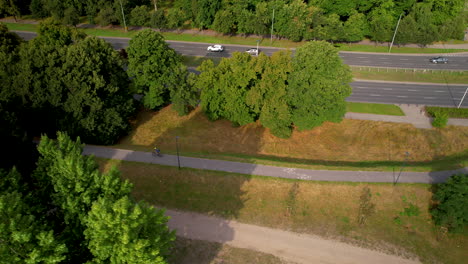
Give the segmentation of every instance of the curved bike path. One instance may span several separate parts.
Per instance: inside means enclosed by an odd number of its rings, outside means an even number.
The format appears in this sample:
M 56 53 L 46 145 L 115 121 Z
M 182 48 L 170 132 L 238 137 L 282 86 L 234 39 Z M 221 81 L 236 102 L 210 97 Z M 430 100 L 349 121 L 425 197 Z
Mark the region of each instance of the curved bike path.
M 190 168 L 238 173 L 242 174 L 284 178 L 293 179 L 319 181 L 360 182 L 415 183 L 438 183 L 445 182 L 452 175 L 458 173 L 468 173 L 468 167 L 456 170 L 431 172 L 408 172 L 399 169 L 391 172 L 363 171 L 350 171 L 316 170 L 271 166 L 247 163 L 208 159 L 179 156 L 180 166 Z M 97 157 L 120 160 L 149 163 L 171 166 L 178 166 L 179 163 L 176 155 L 169 155 L 165 154 L 161 157 L 155 157 L 149 152 L 136 151 L 120 149 L 89 145 L 85 145 L 83 152 L 84 155 L 93 155 Z

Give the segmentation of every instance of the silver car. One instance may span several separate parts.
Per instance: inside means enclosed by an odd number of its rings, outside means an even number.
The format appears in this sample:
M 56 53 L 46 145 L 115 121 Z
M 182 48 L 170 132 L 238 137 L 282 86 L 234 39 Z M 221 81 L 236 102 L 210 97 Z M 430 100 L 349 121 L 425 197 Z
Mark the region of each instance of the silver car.
M 444 64 L 448 63 L 448 58 L 442 57 L 433 57 L 435 58 L 431 58 L 429 61 L 432 63 L 438 64 L 439 63 L 444 63 Z
M 259 54 L 259 50 L 256 48 L 251 48 L 245 51 L 251 55 L 257 55 Z

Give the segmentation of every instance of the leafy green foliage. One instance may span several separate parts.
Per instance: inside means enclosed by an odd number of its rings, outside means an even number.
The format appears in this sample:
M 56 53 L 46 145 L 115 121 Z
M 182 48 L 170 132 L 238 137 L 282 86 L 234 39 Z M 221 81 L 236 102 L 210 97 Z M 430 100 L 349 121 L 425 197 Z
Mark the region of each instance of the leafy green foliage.
M 68 25 L 76 26 L 79 22 L 79 16 L 77 11 L 74 7 L 70 7 L 66 9 L 64 13 L 64 17 L 62 20 L 63 24 Z
M 434 114 L 434 118 L 432 122 L 433 127 L 442 128 L 446 127 L 446 126 L 448 122 L 448 114 L 445 112 L 435 112 Z
M 432 115 L 430 116 L 435 117 L 437 113 L 445 113 L 451 118 L 468 118 L 468 108 L 452 108 L 436 107 L 426 106 L 425 108 L 429 115 Z
M 433 217 L 436 224 L 446 227 L 451 231 L 456 232 L 462 230 L 468 224 L 468 174 L 458 174 L 450 177 L 447 182 L 440 185 L 434 194 L 434 200 L 438 202 L 437 206 L 431 211 Z
M 21 194 L 15 191 L 11 192 L 2 192 L 0 194 L 0 256 L 3 263 L 58 263 L 64 260 L 67 249 L 65 245 L 55 239 L 52 230 L 47 230 L 46 227 L 37 222 L 34 216 L 29 211 L 28 205 L 24 203 Z
M 140 32 L 131 40 L 127 50 L 128 56 L 128 73 L 133 78 L 133 82 L 139 93 L 144 93 L 143 104 L 147 107 L 153 109 L 161 106 L 167 102 L 169 96 L 171 101 L 178 105 L 178 109 L 184 109 L 189 105 L 193 105 L 196 100 L 196 94 L 192 91 L 190 86 L 187 82 L 188 75 L 186 67 L 182 64 L 181 57 L 172 49 L 168 45 L 160 34 L 152 30 L 148 29 Z M 179 113 L 183 114 L 184 110 Z
M 321 125 L 324 121 L 340 122 L 346 111 L 345 98 L 351 94 L 351 88 L 348 84 L 351 82 L 352 76 L 348 66 L 344 65 L 341 60 L 336 49 L 331 44 L 324 42 L 314 41 L 306 44 L 296 49 L 296 53 L 292 61 L 292 70 L 288 80 L 288 104 L 291 108 L 292 120 L 295 126 L 300 130 L 309 129 Z
M 149 24 L 150 18 L 150 14 L 148 9 L 147 6 L 141 5 L 143 6 L 138 6 L 133 9 L 132 10 L 130 14 L 130 24 L 136 26 L 148 26 Z
M 167 19 L 164 13 L 164 11 L 163 9 L 159 9 L 156 11 L 151 13 L 150 24 L 151 27 L 154 28 L 161 29 L 166 27 L 167 25 Z
M 89 240 L 89 247 L 94 256 L 94 263 L 166 263 L 165 259 L 169 256 L 169 251 L 171 247 L 171 242 L 175 240 L 175 233 L 168 230 L 167 223 L 168 218 L 164 214 L 164 210 L 156 210 L 149 205 L 144 203 L 134 204 L 128 197 L 124 197 L 114 202 L 106 198 L 102 198 L 93 204 L 92 208 L 86 220 L 87 229 L 85 231 L 86 238 Z

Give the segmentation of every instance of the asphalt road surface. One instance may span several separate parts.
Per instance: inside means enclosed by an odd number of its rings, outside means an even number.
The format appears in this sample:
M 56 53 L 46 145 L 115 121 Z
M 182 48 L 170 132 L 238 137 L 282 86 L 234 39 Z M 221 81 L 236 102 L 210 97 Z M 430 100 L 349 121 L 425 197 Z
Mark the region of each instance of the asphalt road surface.
M 407 68 L 430 69 L 435 69 L 468 70 L 468 54 L 464 55 L 446 54 L 450 61 L 446 64 L 433 64 L 428 61 L 435 55 L 418 55 L 410 54 L 406 55 L 362 53 L 346 52 L 340 52 L 340 56 L 346 64 L 357 66 L 388 67 Z M 222 52 L 209 52 L 205 49 L 211 44 L 203 43 L 187 42 L 171 41 L 167 41 L 171 47 L 181 54 L 188 56 L 224 57 L 230 57 L 233 52 L 242 52 L 251 47 L 256 47 L 254 42 L 252 46 L 234 45 L 224 45 L 226 49 Z M 118 38 L 102 37 L 116 49 L 126 48 L 128 46 L 129 38 Z M 29 40 L 35 37 L 36 33 L 28 32 L 20 32 L 15 32 L 25 39 Z M 282 49 L 276 48 L 267 48 L 261 47 L 260 51 L 268 55 Z
M 346 100 L 358 102 L 393 103 L 408 104 L 416 104 L 457 107 L 465 91 L 468 86 L 436 84 L 407 84 L 397 83 L 375 82 L 370 81 L 368 82 L 354 82 L 351 84 L 353 88 L 353 94 Z M 432 69 L 443 69 L 454 68 L 464 70 L 468 70 L 468 57 L 458 56 L 449 57 L 449 64 L 432 64 L 428 61 L 431 56 L 399 55 L 391 55 L 355 53 L 339 53 L 345 62 L 354 64 L 354 62 L 369 66 L 401 67 L 408 68 L 426 67 Z M 203 43 L 168 41 L 169 45 L 181 54 L 191 56 L 224 57 L 229 57 L 233 51 L 244 51 L 248 48 L 245 46 L 225 45 L 225 52 L 206 52 L 207 44 Z M 127 48 L 129 39 L 125 38 L 112 38 L 102 37 L 107 41 L 112 44 L 115 49 Z M 25 39 L 29 40 L 35 37 L 37 33 L 25 32 L 16 32 Z M 270 54 L 280 49 L 274 48 L 262 48 L 261 51 Z M 468 107 L 468 95 L 461 106 Z
M 451 107 L 458 106 L 468 86 L 456 85 L 433 84 L 395 83 L 364 81 L 356 81 L 350 84 L 353 88 L 353 92 L 351 96 L 347 98 L 347 101 L 362 102 L 388 103 L 397 104 L 415 104 L 439 106 L 449 106 Z M 463 107 L 468 107 L 468 93 L 462 104 Z

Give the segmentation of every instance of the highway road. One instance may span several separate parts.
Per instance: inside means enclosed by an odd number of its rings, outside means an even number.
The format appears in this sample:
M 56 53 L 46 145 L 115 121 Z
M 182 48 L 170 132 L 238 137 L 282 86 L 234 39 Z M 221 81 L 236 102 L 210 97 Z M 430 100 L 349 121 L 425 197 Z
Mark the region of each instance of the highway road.
M 353 94 L 347 98 L 348 101 L 363 102 L 386 103 L 416 104 L 453 107 L 458 105 L 468 85 L 422 84 L 410 83 L 412 84 L 371 81 L 357 81 L 350 84 L 353 88 Z M 398 55 L 388 55 L 365 53 L 339 53 L 344 61 L 353 65 L 355 61 L 360 65 L 386 67 L 397 67 L 412 68 L 425 67 L 431 69 L 449 69 L 450 67 L 462 70 L 468 70 L 468 57 L 458 56 L 453 56 L 449 57 L 450 62 L 445 65 L 435 65 L 428 62 L 428 59 L 432 56 Z M 169 45 L 181 54 L 189 56 L 229 57 L 232 52 L 246 50 L 247 46 L 225 45 L 225 52 L 213 53 L 206 51 L 207 43 L 201 43 L 168 41 Z M 125 38 L 102 38 L 111 43 L 115 49 L 127 48 L 129 39 Z M 16 32 L 22 37 L 27 40 L 31 39 L 35 37 L 35 33 L 23 32 Z M 265 48 L 261 50 L 267 54 L 271 54 L 280 49 L 274 48 Z M 468 107 L 468 94 L 461 106 Z
M 406 55 L 396 54 L 340 52 L 340 56 L 346 64 L 350 65 L 359 66 L 386 67 L 408 68 L 427 69 L 458 70 L 468 70 L 468 52 L 463 55 L 457 54 L 448 54 L 445 56 L 449 58 L 449 63 L 445 64 L 433 64 L 428 61 L 435 55 L 420 55 L 410 54 Z M 206 47 L 211 44 L 203 43 L 189 42 L 167 41 L 172 48 L 182 55 L 191 56 L 222 57 L 230 57 L 234 51 L 242 52 L 251 47 L 255 47 L 255 45 L 250 46 L 236 45 L 224 45 L 226 49 L 222 52 L 207 52 Z M 126 48 L 128 46 L 129 38 L 116 38 L 102 37 L 116 49 Z M 34 38 L 36 34 L 31 32 L 23 32 L 17 31 L 16 33 L 27 40 Z M 271 48 L 261 47 L 260 51 L 268 55 L 282 49 L 278 48 Z
M 377 81 L 355 81 L 350 84 L 353 88 L 353 92 L 351 96 L 347 98 L 347 101 L 360 102 L 366 102 L 400 104 L 414 104 L 438 106 L 443 106 L 456 107 L 460 102 L 468 86 L 468 85 L 421 84 L 407 83 L 375 82 Z M 462 104 L 462 107 L 468 107 L 468 93 Z

